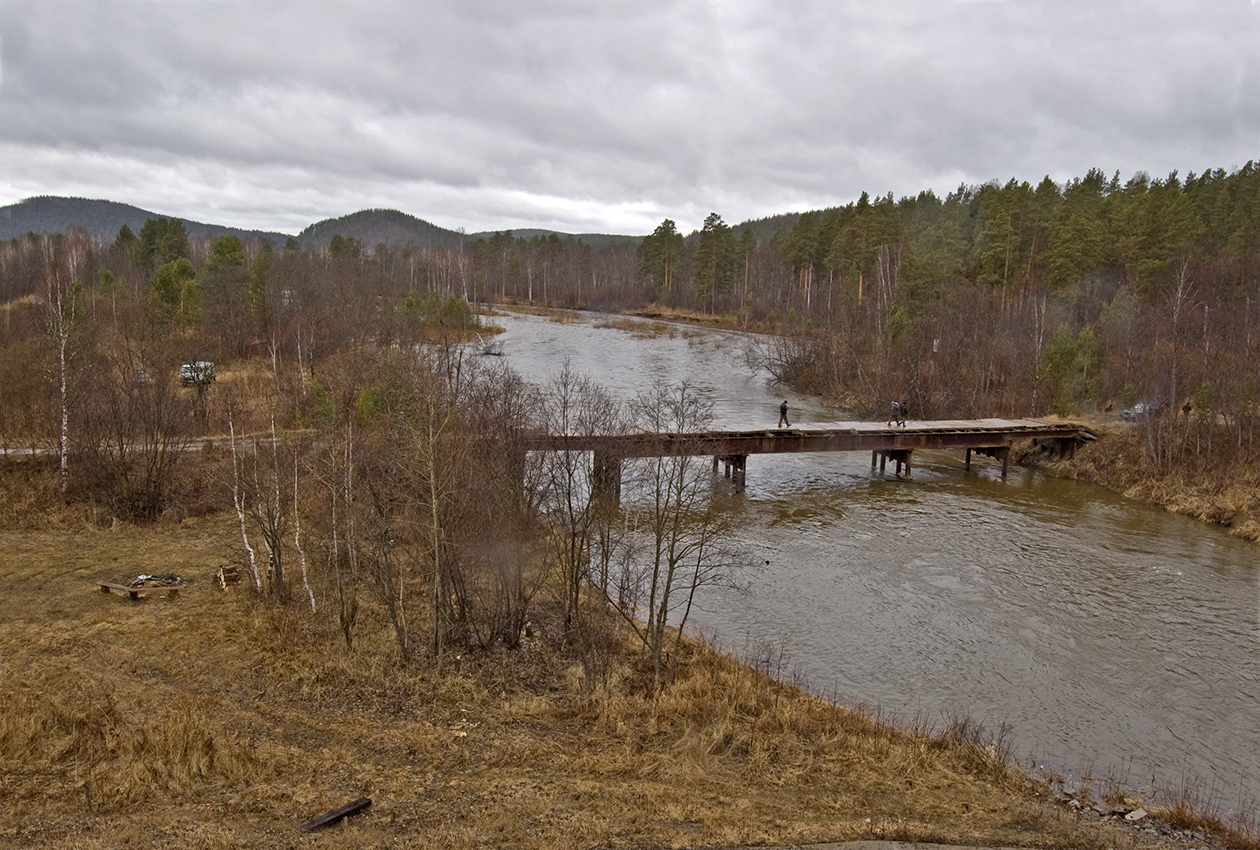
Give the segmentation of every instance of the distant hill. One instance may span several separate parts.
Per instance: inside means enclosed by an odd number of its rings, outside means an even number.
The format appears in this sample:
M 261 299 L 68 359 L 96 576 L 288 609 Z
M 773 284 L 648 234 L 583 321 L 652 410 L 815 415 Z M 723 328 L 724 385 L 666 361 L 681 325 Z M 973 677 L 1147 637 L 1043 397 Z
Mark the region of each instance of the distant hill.
M 337 218 L 326 219 L 308 226 L 296 237 L 304 247 L 314 247 L 328 243 L 336 235 L 358 239 L 365 251 L 372 252 L 378 244 L 384 244 L 393 249 L 400 249 L 410 243 L 419 248 L 450 246 L 458 244 L 461 234 L 396 210 L 386 209 L 368 209 Z
M 175 218 L 117 202 L 77 198 L 43 196 L 31 198 L 0 208 L 0 240 L 20 237 L 32 232 L 42 234 L 65 233 L 76 226 L 107 241 L 112 241 L 124 224 L 137 233 L 147 220 L 153 218 Z M 287 234 L 227 227 L 182 219 L 190 239 L 196 240 L 231 235 L 242 239 L 263 238 L 282 245 L 289 238 Z
M 358 239 L 363 249 L 370 253 L 381 243 L 396 251 L 410 244 L 420 248 L 441 246 L 448 247 L 457 245 L 460 239 L 471 242 L 481 239 L 489 239 L 504 231 L 487 231 L 465 234 L 438 226 L 417 217 L 393 209 L 368 209 L 337 218 L 327 219 L 311 225 L 298 234 L 298 239 L 305 248 L 326 244 L 336 235 Z M 608 234 L 570 234 L 543 229 L 523 228 L 506 231 L 514 238 L 529 239 L 554 235 L 564 240 L 575 239 L 596 248 L 614 245 L 636 246 L 643 237 Z
M 137 233 L 149 218 L 178 218 L 111 201 L 49 196 L 40 196 L 0 208 L 0 239 L 20 237 L 30 233 L 64 233 L 77 226 L 110 242 L 125 224 Z M 305 248 L 325 245 L 336 235 L 358 239 L 364 250 L 371 253 L 381 243 L 395 250 L 411 244 L 419 248 L 457 245 L 461 239 L 468 241 L 492 238 L 497 231 L 462 234 L 397 210 L 387 209 L 368 209 L 337 218 L 331 218 L 309 225 L 296 238 Z M 588 233 L 572 234 L 533 228 L 509 230 L 514 238 L 530 239 L 555 235 L 564 240 L 575 239 L 597 249 L 609 246 L 637 247 L 644 236 Z M 291 236 L 284 233 L 241 229 L 181 219 L 192 240 L 231 235 L 244 239 L 263 238 L 282 246 Z M 760 242 L 771 238 L 780 228 L 789 227 L 799 218 L 800 213 L 789 213 L 737 224 L 731 227 L 738 236 L 748 226 Z

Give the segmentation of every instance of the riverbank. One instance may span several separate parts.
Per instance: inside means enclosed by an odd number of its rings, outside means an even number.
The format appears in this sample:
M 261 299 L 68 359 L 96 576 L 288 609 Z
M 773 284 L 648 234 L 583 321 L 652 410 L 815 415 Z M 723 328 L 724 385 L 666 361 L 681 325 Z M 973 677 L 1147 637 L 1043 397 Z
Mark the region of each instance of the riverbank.
M 1140 425 L 1117 419 L 1086 419 L 1087 423 L 1101 438 L 1081 448 L 1074 457 L 1046 462 L 1030 452 L 1019 458 L 1020 462 L 1034 464 L 1056 475 L 1100 485 L 1131 499 L 1160 507 L 1172 512 L 1225 528 L 1233 535 L 1254 542 L 1260 542 L 1260 473 L 1237 466 L 1227 470 L 1178 468 L 1167 474 L 1155 473 L 1146 459 Z
M 0 530 L 7 593 L 0 599 L 0 770 L 7 799 L 0 842 L 45 847 L 101 848 L 122 846 L 291 847 L 301 823 L 356 798 L 371 797 L 372 807 L 341 825 L 303 838 L 303 846 L 586 847 L 793 845 L 864 839 L 1036 847 L 1132 847 L 1162 837 L 1135 832 L 1114 819 L 1092 822 L 1008 764 L 998 743 L 964 722 L 937 731 L 896 729 L 874 714 L 838 707 L 699 643 L 686 646 L 667 684 L 650 692 L 639 653 L 609 621 L 602 653 L 570 646 L 547 605 L 520 650 L 465 657 L 441 675 L 422 662 L 401 668 L 387 630 L 363 630 L 350 650 L 327 617 L 311 617 L 303 605 L 270 605 L 244 587 L 220 590 L 213 573 L 237 542 L 233 518 L 215 515 L 146 527 L 99 528 L 55 513 L 20 531 Z M 175 572 L 187 585 L 178 597 L 131 600 L 99 591 L 96 581 Z

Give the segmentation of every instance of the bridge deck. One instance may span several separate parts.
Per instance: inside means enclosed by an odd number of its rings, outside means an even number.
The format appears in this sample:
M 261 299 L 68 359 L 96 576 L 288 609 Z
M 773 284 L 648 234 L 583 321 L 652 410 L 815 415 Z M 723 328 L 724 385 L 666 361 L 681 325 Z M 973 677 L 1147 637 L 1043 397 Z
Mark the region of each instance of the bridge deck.
M 683 454 L 725 456 L 772 453 L 850 451 L 903 452 L 918 449 L 994 449 L 1008 447 L 1020 440 L 1080 441 L 1094 439 L 1094 434 L 1084 425 L 1035 419 L 982 419 L 978 420 L 945 420 L 908 422 L 904 427 L 887 425 L 881 422 L 838 422 L 827 428 L 794 428 L 739 431 L 711 431 L 680 434 L 658 433 L 636 433 L 620 435 L 540 435 L 529 440 L 528 448 L 533 450 L 591 451 L 611 457 L 647 457 Z

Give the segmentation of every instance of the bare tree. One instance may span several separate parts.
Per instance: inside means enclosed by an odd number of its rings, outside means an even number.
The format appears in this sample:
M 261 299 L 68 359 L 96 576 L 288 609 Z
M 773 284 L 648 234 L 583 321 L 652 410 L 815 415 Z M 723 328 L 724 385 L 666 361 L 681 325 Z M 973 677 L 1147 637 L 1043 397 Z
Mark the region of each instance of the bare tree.
M 543 457 L 543 486 L 541 505 L 562 577 L 566 629 L 574 628 L 579 612 L 581 591 L 586 580 L 590 561 L 592 537 L 601 514 L 609 507 L 596 497 L 591 459 L 586 452 L 550 452 Z M 594 383 L 588 376 L 576 373 L 567 361 L 561 371 L 549 381 L 544 390 L 543 413 L 545 430 L 552 435 L 604 435 L 618 432 L 622 415 L 619 403 L 603 388 Z
M 451 623 L 461 618 L 452 578 L 453 545 L 450 535 L 453 502 L 468 455 L 457 433 L 459 422 L 458 402 L 462 373 L 458 367 L 448 370 L 438 351 L 414 348 L 392 352 L 381 360 L 359 363 L 343 389 L 349 400 L 343 474 L 326 475 L 333 490 L 333 506 L 341 505 L 339 520 L 330 527 L 340 538 L 334 567 L 349 567 L 361 573 L 385 607 L 404 665 L 415 656 L 412 634 L 416 608 L 424 613 L 426 583 L 433 616 L 433 650 L 440 668 Z M 358 433 L 350 440 L 351 427 Z
M 245 477 L 241 452 L 236 435 L 232 406 L 228 404 L 229 432 L 232 461 L 232 487 L 233 503 L 238 519 L 243 543 L 246 553 L 248 566 L 256 590 L 262 591 L 262 580 L 257 567 L 256 552 L 249 538 L 246 507 Z
M 273 418 L 269 434 L 237 438 L 231 425 L 233 468 L 232 492 L 257 589 L 274 595 L 281 600 L 288 599 L 288 582 L 285 570 L 287 561 L 286 541 L 289 529 L 294 522 L 296 506 L 285 497 L 288 484 L 288 456 L 282 461 L 281 454 L 297 453 L 297 448 L 278 432 Z M 255 552 L 245 529 L 246 519 L 260 539 L 266 555 L 266 569 L 259 571 L 255 562 Z
M 539 423 L 540 393 L 509 368 L 481 365 L 471 369 L 458 401 L 459 419 L 457 439 L 465 454 L 456 471 L 459 483 L 450 496 L 447 529 L 452 555 L 448 564 L 468 644 L 485 648 L 498 640 L 511 647 L 518 645 L 532 600 L 548 575 L 535 556 L 537 504 L 533 495 L 538 491 L 540 465 L 528 462 L 523 437 Z
M 316 601 L 310 584 L 307 555 L 302 540 L 302 526 L 301 526 L 299 461 L 297 451 L 293 457 L 293 522 L 294 530 L 293 541 L 294 547 L 298 554 L 302 586 L 313 614 L 316 610 Z
M 675 435 L 670 442 L 677 449 L 671 454 L 644 460 L 642 477 L 626 507 L 632 529 L 627 539 L 631 548 L 619 572 L 611 575 L 604 591 L 650 652 L 654 683 L 659 681 L 672 643 L 680 640 L 699 588 L 728 580 L 728 571 L 736 556 L 731 545 L 735 514 L 724 508 L 714 486 L 716 482 L 706 458 L 696 455 L 698 447 L 680 436 L 705 430 L 712 421 L 711 404 L 693 387 L 685 383 L 674 386 L 659 383 L 633 400 L 629 408 L 636 424 L 645 431 Z
M 60 490 L 65 493 L 69 485 L 70 386 L 72 368 L 81 351 L 80 343 L 84 317 L 84 297 L 82 285 L 77 276 L 87 248 L 76 240 L 58 250 L 60 240 L 43 236 L 41 247 L 43 251 L 46 281 L 45 296 L 45 323 L 54 354 L 54 372 L 53 379 L 57 386 L 59 405 L 59 423 L 57 444 Z
M 81 454 L 87 486 L 122 519 L 147 521 L 158 518 L 178 484 L 176 469 L 187 446 L 189 424 L 171 373 L 143 365 L 125 351 L 112 361 L 97 361 L 93 366 L 93 380 L 83 388 Z
M 356 459 L 354 418 L 349 416 L 323 434 L 320 441 L 324 448 L 317 460 L 313 462 L 314 476 L 323 487 L 323 497 L 308 504 L 315 533 L 323 537 L 327 566 L 337 604 L 339 624 L 346 646 L 351 648 L 359 610 L 359 590 L 360 580 L 355 493 Z

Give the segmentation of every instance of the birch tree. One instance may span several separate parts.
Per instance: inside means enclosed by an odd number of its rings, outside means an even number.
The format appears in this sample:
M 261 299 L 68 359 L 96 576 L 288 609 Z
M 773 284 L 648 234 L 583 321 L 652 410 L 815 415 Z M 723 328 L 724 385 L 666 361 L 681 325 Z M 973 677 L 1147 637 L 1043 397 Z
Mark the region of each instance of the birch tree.
M 44 255 L 46 283 L 44 311 L 45 324 L 52 347 L 54 360 L 52 377 L 57 389 L 58 411 L 57 448 L 60 490 L 64 493 L 68 490 L 70 477 L 69 460 L 71 382 L 72 369 L 80 351 L 79 343 L 83 320 L 83 287 L 76 277 L 86 248 L 74 242 L 66 246 L 64 252 L 58 252 L 58 241 L 45 236 L 41 244 Z

